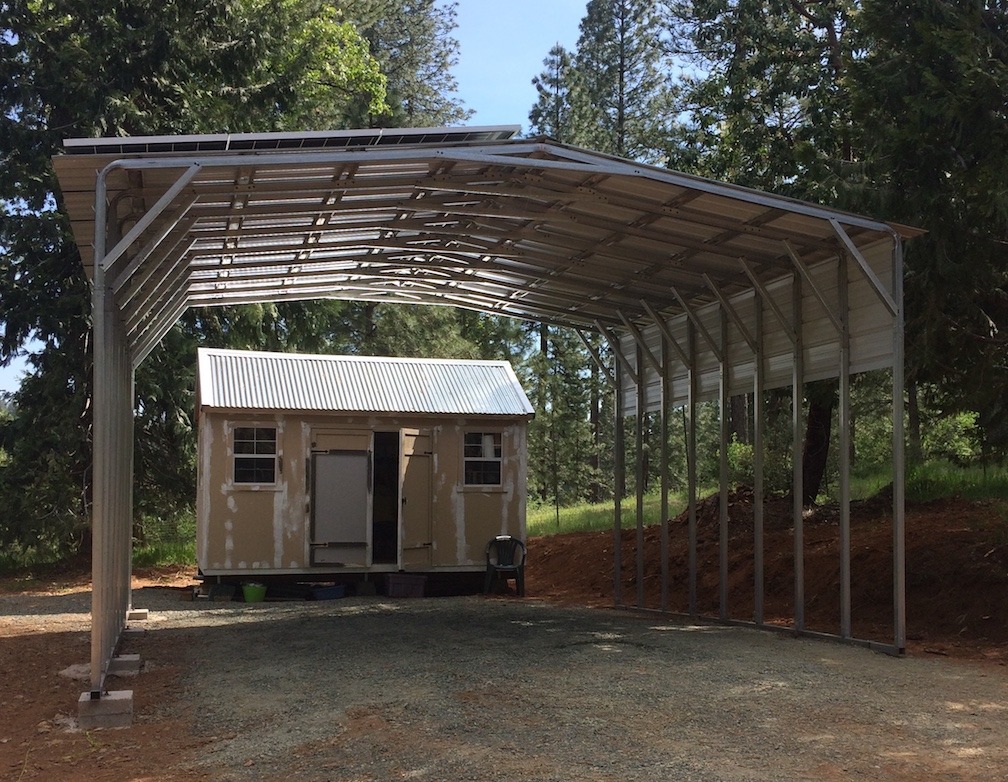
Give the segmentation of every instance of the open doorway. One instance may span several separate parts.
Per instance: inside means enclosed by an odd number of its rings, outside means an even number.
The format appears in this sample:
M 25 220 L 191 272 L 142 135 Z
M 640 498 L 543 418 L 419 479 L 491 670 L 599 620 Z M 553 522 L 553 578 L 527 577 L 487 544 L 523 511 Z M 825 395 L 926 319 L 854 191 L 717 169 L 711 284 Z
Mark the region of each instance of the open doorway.
M 398 554 L 399 476 L 399 431 L 393 432 L 375 432 L 373 442 L 374 453 L 372 527 L 372 564 L 397 563 Z

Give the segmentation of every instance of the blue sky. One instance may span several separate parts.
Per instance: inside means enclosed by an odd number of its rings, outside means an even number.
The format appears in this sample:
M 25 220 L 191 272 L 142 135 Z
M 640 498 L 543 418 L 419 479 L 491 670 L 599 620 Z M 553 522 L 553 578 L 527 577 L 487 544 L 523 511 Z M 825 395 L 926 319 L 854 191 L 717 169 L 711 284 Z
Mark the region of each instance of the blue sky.
M 570 51 L 575 48 L 579 32 L 578 27 L 585 10 L 586 0 L 459 0 L 457 10 L 458 29 L 455 34 L 460 43 L 460 57 L 455 72 L 459 85 L 459 94 L 465 104 L 477 112 L 469 123 L 476 125 L 520 124 L 527 131 L 529 111 L 535 101 L 536 92 L 530 81 L 543 69 L 543 61 L 551 47 L 558 42 Z
M 528 131 L 528 114 L 537 96 L 531 81 L 543 69 L 543 61 L 552 46 L 558 42 L 569 50 L 575 49 L 579 31 L 578 26 L 585 10 L 586 0 L 459 0 L 457 8 L 458 27 L 455 33 L 460 45 L 459 61 L 455 73 L 459 86 L 458 95 L 468 108 L 475 110 L 469 125 L 520 125 L 523 131 Z M 26 365 L 23 358 L 0 370 L 0 392 L 15 390 Z

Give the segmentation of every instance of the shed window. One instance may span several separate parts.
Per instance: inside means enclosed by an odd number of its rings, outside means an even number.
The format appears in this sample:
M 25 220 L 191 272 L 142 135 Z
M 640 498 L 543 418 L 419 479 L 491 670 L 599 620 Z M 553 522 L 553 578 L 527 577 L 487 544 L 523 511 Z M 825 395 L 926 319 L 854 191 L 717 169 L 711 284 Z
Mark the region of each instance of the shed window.
M 235 427 L 234 432 L 234 482 L 246 484 L 274 483 L 276 470 L 276 429 L 272 427 Z
M 502 442 L 502 433 L 466 432 L 464 436 L 464 485 L 501 486 Z

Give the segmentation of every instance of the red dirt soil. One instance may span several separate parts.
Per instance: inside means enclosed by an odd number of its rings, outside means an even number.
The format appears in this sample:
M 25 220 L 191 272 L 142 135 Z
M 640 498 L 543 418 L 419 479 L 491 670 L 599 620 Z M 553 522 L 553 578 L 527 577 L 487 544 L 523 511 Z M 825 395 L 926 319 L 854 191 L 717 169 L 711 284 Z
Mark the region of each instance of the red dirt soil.
M 908 653 L 927 653 L 1008 663 L 1008 506 L 998 501 L 969 501 L 952 498 L 908 505 L 906 513 L 906 586 Z M 891 503 L 887 498 L 878 498 L 851 505 L 851 613 L 854 638 L 893 643 Z M 599 532 L 534 538 L 529 541 L 528 594 L 560 601 L 600 606 L 613 604 L 613 533 Z M 840 601 L 839 522 L 836 508 L 822 507 L 807 513 L 803 524 L 806 626 L 809 630 L 840 633 Z M 765 507 L 764 538 L 765 622 L 792 627 L 794 612 L 794 547 L 790 499 L 769 500 Z M 731 619 L 752 620 L 754 607 L 752 492 L 743 488 L 729 497 L 728 573 L 727 613 Z M 719 609 L 719 498 L 715 495 L 699 503 L 697 516 L 698 610 L 703 615 L 717 617 Z M 688 612 L 687 519 L 684 513 L 669 523 L 669 611 Z M 661 607 L 660 526 L 644 529 L 643 606 L 649 609 Z M 637 606 L 635 529 L 622 532 L 621 577 L 624 605 Z

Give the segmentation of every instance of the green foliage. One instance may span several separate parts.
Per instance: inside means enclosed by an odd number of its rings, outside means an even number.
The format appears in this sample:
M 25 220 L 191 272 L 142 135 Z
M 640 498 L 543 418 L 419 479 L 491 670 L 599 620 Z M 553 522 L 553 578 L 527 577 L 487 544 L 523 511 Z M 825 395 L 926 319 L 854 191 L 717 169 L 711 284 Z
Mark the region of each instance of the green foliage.
M 575 82 L 577 75 L 572 57 L 561 45 L 557 44 L 552 48 L 543 62 L 544 70 L 531 80 L 537 91 L 537 101 L 529 112 L 530 132 L 534 135 L 545 135 L 562 142 L 569 142 L 574 131 L 572 95 L 577 88 Z
M 76 0 L 16 0 L 0 5 L 0 157 L 0 199 L 6 214 L 0 225 L 0 296 L 5 304 L 0 327 L 0 362 L 8 362 L 32 337 L 43 347 L 29 359 L 32 370 L 12 399 L 18 415 L 3 429 L 9 462 L 0 474 L 0 544 L 18 548 L 25 559 L 49 557 L 88 546 L 90 505 L 90 289 L 64 214 L 50 160 L 66 137 L 338 127 L 352 102 L 384 111 L 384 79 L 362 38 L 323 0 L 210 0 L 200 3 L 123 0 L 113 7 Z M 137 509 L 142 513 L 168 513 L 192 502 L 192 352 L 197 342 L 182 329 L 164 344 L 137 377 Z
M 864 38 L 865 55 L 851 63 L 850 87 L 864 160 L 862 188 L 874 211 L 901 222 L 926 228 L 928 233 L 907 245 L 907 363 L 911 377 L 940 391 L 944 411 L 979 410 L 988 448 L 1005 454 L 1008 444 L 1008 369 L 1003 359 L 1008 349 L 1008 266 L 1004 262 L 1004 239 L 1008 230 L 1008 114 L 1008 12 L 1002 3 L 921 3 L 865 0 L 856 20 Z
M 134 526 L 134 535 L 133 562 L 134 566 L 181 565 L 193 565 L 196 561 L 195 543 L 196 539 L 196 524 L 195 515 L 191 509 L 164 516 L 142 516 Z
M 1003 500 L 1008 499 L 1008 465 L 966 467 L 941 461 L 925 462 L 908 472 L 906 493 L 909 500 L 924 501 L 945 497 L 956 496 L 972 500 L 997 498 Z
M 579 502 L 557 509 L 552 506 L 531 504 L 528 510 L 526 527 L 528 536 L 548 535 L 573 532 L 612 531 L 614 517 L 613 502 L 600 503 Z M 661 511 L 660 495 L 655 491 L 644 494 L 644 522 L 646 526 L 660 524 Z M 683 492 L 672 492 L 669 497 L 669 517 L 674 518 L 687 508 L 688 499 Z M 622 529 L 630 529 L 636 525 L 636 504 L 624 502 L 622 506 Z M 712 493 L 708 487 L 698 491 L 698 499 Z
M 536 417 L 529 427 L 529 494 L 541 503 L 550 500 L 556 505 L 568 505 L 584 498 L 586 490 L 597 478 L 592 469 L 593 440 L 590 421 L 585 349 L 572 331 L 539 324 L 540 349 L 529 358 L 530 395 L 536 408 Z
M 569 136 L 577 144 L 619 156 L 654 163 L 665 158 L 669 127 L 675 116 L 669 84 L 665 74 L 669 67 L 661 43 L 661 26 L 656 3 L 652 0 L 589 0 L 581 24 L 575 63 L 576 78 L 570 81 L 573 127 Z
M 742 484 L 749 485 L 753 484 L 755 450 L 752 444 L 741 442 L 733 435 L 728 450 L 729 478 L 732 484 L 737 485 Z
M 348 114 L 347 120 L 353 127 L 403 127 L 450 126 L 464 122 L 472 115 L 456 96 L 457 84 L 452 69 L 457 62 L 458 44 L 453 35 L 456 24 L 456 4 L 431 0 L 345 0 L 341 4 L 347 16 L 367 42 L 387 81 L 386 108 L 379 110 L 359 104 Z
M 691 65 L 682 78 L 685 120 L 672 166 L 711 177 L 826 203 L 836 203 L 839 164 L 850 159 L 850 114 L 844 95 L 844 68 L 855 44 L 847 33 L 854 4 L 853 0 L 827 0 L 813 4 L 776 0 L 678 0 L 668 4 L 668 21 L 677 49 L 685 53 Z

